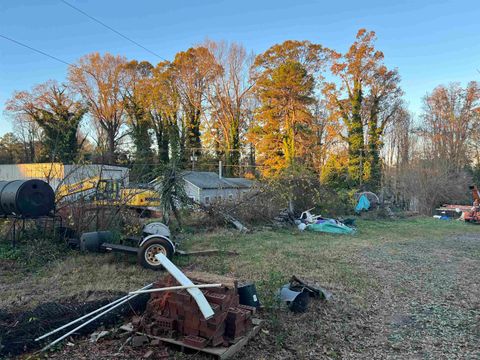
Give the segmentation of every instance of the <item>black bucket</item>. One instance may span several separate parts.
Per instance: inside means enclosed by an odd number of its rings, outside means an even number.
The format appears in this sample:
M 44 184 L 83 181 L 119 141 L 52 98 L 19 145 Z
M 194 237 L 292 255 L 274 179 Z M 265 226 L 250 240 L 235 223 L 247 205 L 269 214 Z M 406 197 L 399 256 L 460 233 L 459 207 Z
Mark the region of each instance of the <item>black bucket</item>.
M 254 283 L 245 283 L 238 286 L 239 302 L 240 304 L 245 305 L 252 306 L 258 308 L 259 308 L 261 304 L 259 302 L 257 293 L 256 288 Z

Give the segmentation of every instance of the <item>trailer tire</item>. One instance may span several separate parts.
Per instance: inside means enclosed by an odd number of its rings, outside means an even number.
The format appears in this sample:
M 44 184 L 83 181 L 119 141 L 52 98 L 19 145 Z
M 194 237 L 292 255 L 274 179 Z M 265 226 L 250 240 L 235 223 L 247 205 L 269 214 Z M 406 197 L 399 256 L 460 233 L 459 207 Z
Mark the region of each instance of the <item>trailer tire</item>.
M 170 259 L 173 255 L 174 250 L 170 242 L 162 238 L 158 237 L 147 240 L 140 248 L 138 254 L 138 263 L 143 267 L 148 269 L 157 270 L 164 268 L 160 263 L 155 257 L 155 254 L 162 253 Z

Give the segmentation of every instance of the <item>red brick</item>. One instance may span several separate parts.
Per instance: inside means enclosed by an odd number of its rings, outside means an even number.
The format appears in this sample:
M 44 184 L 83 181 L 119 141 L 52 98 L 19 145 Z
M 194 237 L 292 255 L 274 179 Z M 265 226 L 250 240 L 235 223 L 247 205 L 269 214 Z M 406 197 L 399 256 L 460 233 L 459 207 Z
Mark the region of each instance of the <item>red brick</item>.
M 197 317 L 185 317 L 184 324 L 186 326 L 198 328 L 200 324 L 200 319 Z
M 243 313 L 239 310 L 235 308 L 230 308 L 228 311 L 226 319 L 227 323 L 236 323 L 243 320 L 245 318 L 245 314 Z
M 243 309 L 239 308 L 236 309 L 241 312 L 243 315 L 242 317 L 245 319 L 249 319 L 251 316 L 251 312 L 248 310 Z
M 221 325 L 215 328 L 208 327 L 203 329 L 200 329 L 199 332 L 200 336 L 206 337 L 207 338 L 211 338 L 221 336 L 225 333 L 225 325 L 223 322 Z
M 184 320 L 177 320 L 176 328 L 179 333 L 182 334 L 184 333 Z
M 207 344 L 207 339 L 202 338 L 197 336 L 195 336 L 189 335 L 191 336 L 186 336 L 183 340 L 184 343 L 191 346 L 198 348 L 204 348 Z
M 156 316 L 158 317 L 155 317 L 156 324 L 159 329 L 163 331 L 169 331 L 174 329 L 175 327 L 175 319 L 161 316 Z
M 185 290 L 181 290 L 176 292 L 176 296 L 179 301 L 185 304 L 187 304 L 191 302 L 191 298 L 192 298 L 190 294 Z
M 167 304 L 168 309 L 168 313 L 170 317 L 175 318 L 177 315 L 177 303 L 176 301 L 172 299 L 173 300 L 168 301 L 168 306 Z
M 255 307 L 246 305 L 239 304 L 239 305 L 235 306 L 239 309 L 248 310 L 252 315 L 255 314 L 257 309 Z
M 209 303 L 217 304 L 219 305 L 223 305 L 226 301 L 228 299 L 227 295 L 223 294 L 213 293 L 209 293 L 206 297 Z
M 183 333 L 188 336 L 188 335 L 197 336 L 199 335 L 199 331 L 198 328 L 193 328 L 186 325 L 184 325 L 184 328 Z
M 224 339 L 223 335 L 219 335 L 221 336 L 214 337 L 211 341 L 211 345 L 215 347 L 220 345 L 223 344 L 224 340 Z

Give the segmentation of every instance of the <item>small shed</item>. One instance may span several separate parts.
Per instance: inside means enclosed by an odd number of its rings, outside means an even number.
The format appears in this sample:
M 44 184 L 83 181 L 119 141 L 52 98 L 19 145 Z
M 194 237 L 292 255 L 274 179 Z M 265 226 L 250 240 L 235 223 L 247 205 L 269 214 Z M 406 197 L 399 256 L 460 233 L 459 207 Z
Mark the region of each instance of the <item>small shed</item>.
M 225 178 L 214 172 L 187 171 L 183 173 L 183 178 L 185 182 L 185 190 L 188 196 L 194 201 L 205 205 L 209 205 L 216 202 L 235 202 L 241 199 L 244 195 L 250 191 L 254 183 L 253 181 L 243 178 Z

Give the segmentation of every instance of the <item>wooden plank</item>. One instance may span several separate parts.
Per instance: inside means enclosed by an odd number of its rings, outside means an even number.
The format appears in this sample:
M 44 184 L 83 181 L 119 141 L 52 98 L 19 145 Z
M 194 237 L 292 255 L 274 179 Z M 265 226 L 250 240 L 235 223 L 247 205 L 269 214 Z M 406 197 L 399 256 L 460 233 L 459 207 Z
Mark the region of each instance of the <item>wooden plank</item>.
M 231 357 L 240 351 L 248 342 L 251 338 L 258 334 L 259 331 L 261 326 L 262 320 L 258 319 L 252 319 L 252 322 L 254 325 L 253 329 L 236 343 L 230 346 L 220 357 L 221 360 L 229 359 Z
M 149 335 L 141 332 L 137 332 L 138 335 L 143 335 L 147 336 L 151 338 L 158 339 L 166 343 L 178 346 L 182 349 L 186 348 L 211 355 L 216 356 L 218 359 L 223 360 L 228 359 L 240 351 L 248 342 L 251 338 L 258 334 L 259 331 L 264 320 L 254 318 L 252 319 L 253 327 L 249 333 L 244 336 L 238 341 L 234 344 L 226 348 L 222 347 L 208 347 L 201 349 L 186 344 L 182 341 L 171 338 Z M 129 332 L 134 330 L 131 323 L 119 327 L 120 329 Z

